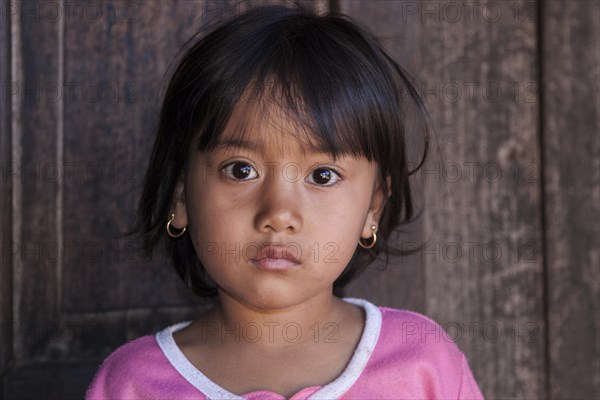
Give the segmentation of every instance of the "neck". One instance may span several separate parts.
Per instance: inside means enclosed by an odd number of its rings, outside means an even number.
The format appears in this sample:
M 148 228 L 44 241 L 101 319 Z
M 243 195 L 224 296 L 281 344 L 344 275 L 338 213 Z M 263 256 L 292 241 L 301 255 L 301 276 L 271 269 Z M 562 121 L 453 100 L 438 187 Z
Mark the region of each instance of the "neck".
M 218 332 L 220 341 L 239 342 L 244 341 L 267 347 L 271 349 L 282 348 L 303 343 L 311 343 L 333 332 L 344 322 L 344 310 L 348 305 L 344 302 L 330 293 L 323 293 L 306 300 L 301 303 L 283 308 L 276 308 L 267 309 L 254 307 L 231 296 L 226 292 L 220 291 L 218 304 L 205 315 L 204 321 L 213 325 Z

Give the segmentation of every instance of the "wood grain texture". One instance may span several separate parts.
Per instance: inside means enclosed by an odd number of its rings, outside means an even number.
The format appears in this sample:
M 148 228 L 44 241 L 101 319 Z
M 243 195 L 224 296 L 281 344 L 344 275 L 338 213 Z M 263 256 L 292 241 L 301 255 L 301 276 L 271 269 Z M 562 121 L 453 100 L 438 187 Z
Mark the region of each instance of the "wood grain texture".
M 58 192 L 56 173 L 60 161 L 57 157 L 59 116 L 57 104 L 60 100 L 57 96 L 59 85 L 59 34 L 60 25 L 37 14 L 41 3 L 33 1 L 20 2 L 22 18 L 12 19 L 20 24 L 13 32 L 17 35 L 12 41 L 19 46 L 13 50 L 15 64 L 23 69 L 12 78 L 19 89 L 16 99 L 19 115 L 13 115 L 19 122 L 13 143 L 13 161 L 20 170 L 13 189 L 18 194 L 13 197 L 13 239 L 16 251 L 13 257 L 13 290 L 14 296 L 13 343 L 15 363 L 25 360 L 43 360 L 49 357 L 49 345 L 45 327 L 58 321 L 58 297 L 59 283 L 57 278 L 60 267 L 60 241 L 57 229 L 59 225 L 57 200 Z M 22 331 L 34 331 L 35 335 L 21 335 Z
M 13 370 L 7 377 L 7 383 L 3 399 L 34 400 L 41 399 L 56 400 L 68 400 L 83 399 L 88 382 L 93 378 L 97 365 L 93 362 L 75 362 L 73 363 L 40 363 L 22 366 Z
M 74 94 L 65 107 L 65 160 L 74 166 L 73 178 L 66 182 L 64 205 L 69 212 L 64 221 L 65 242 L 74 244 L 73 256 L 65 260 L 64 274 L 69 277 L 64 286 L 65 311 L 76 313 L 164 305 L 184 304 L 188 301 L 170 264 L 160 258 L 148 263 L 136 250 L 135 239 L 122 237 L 133 220 L 144 172 L 153 143 L 159 106 L 159 94 L 164 72 L 179 46 L 202 24 L 203 2 L 117 2 L 100 2 L 99 18 L 74 20 L 65 27 L 65 80 L 72 85 Z
M 600 32 L 598 24 L 600 20 L 600 4 L 595 1 L 554 1 L 546 1 L 543 6 L 543 37 L 544 137 L 545 192 L 547 239 L 549 354 L 550 358 L 549 379 L 550 397 L 557 399 L 579 399 L 600 398 L 600 130 Z
M 2 243 L 0 265 L 0 377 L 12 358 L 12 333 L 10 329 L 4 329 L 12 320 L 12 263 L 13 253 L 11 244 L 12 240 L 12 184 L 13 176 L 11 172 L 12 168 L 11 157 L 11 119 L 12 95 L 3 90 L 0 102 L 0 165 L 1 169 L 0 184 L 0 243 Z M 11 67 L 11 37 L 10 33 L 11 23 L 10 18 L 5 17 L 0 26 L 0 79 L 2 86 L 11 81 L 10 71 Z M 0 393 L 3 393 L 1 379 L 0 381 Z
M 438 146 L 420 176 L 425 188 L 424 238 L 430 240 L 420 259 L 425 269 L 425 312 L 443 325 L 466 354 L 476 378 L 487 398 L 545 398 L 541 233 L 541 216 L 539 172 L 539 149 L 537 144 L 536 47 L 535 3 L 528 2 L 374 1 L 340 0 L 340 9 L 374 30 L 398 60 L 412 73 L 432 115 Z

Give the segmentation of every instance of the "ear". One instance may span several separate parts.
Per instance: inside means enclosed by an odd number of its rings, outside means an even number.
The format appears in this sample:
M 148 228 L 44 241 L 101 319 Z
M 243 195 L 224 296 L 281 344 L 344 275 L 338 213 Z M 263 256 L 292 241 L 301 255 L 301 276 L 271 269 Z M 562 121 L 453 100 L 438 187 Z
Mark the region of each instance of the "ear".
M 188 221 L 187 210 L 185 203 L 185 189 L 182 177 L 180 177 L 177 182 L 175 188 L 173 196 L 171 209 L 170 213 L 174 213 L 175 217 L 171 224 L 175 228 L 182 229 L 188 225 Z M 170 214 L 168 217 L 170 218 Z
M 373 233 L 371 229 L 372 224 L 376 226 L 376 232 L 379 225 L 380 218 L 386 203 L 387 199 L 391 194 L 391 177 L 388 176 L 384 182 L 378 179 L 373 191 L 370 205 L 363 229 L 361 237 L 365 239 L 371 238 Z M 384 183 L 387 187 L 387 196 L 384 194 Z

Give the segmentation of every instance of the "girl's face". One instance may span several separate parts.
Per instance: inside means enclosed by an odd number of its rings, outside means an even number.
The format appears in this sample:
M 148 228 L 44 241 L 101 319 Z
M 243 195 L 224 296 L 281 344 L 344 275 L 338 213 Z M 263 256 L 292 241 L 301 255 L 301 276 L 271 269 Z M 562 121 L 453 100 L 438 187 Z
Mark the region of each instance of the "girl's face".
M 346 267 L 358 245 L 359 238 L 372 238 L 371 225 L 379 226 L 379 218 L 384 204 L 383 193 L 377 181 L 377 165 L 363 158 L 343 157 L 336 161 L 328 154 L 314 151 L 300 143 L 294 134 L 294 128 L 280 113 L 270 112 L 269 122 L 251 127 L 242 147 L 219 146 L 213 151 L 201 153 L 192 149 L 187 177 L 178 184 L 175 195 L 175 214 L 174 227 L 188 226 L 192 241 L 200 260 L 219 288 L 220 296 L 228 295 L 248 306 L 261 309 L 280 309 L 297 305 L 318 295 L 331 296 L 333 283 Z M 225 145 L 230 137 L 231 127 L 243 121 L 234 113 L 219 142 Z M 294 260 L 281 260 L 284 255 L 283 247 Z M 269 245 L 280 246 L 280 249 L 265 248 Z

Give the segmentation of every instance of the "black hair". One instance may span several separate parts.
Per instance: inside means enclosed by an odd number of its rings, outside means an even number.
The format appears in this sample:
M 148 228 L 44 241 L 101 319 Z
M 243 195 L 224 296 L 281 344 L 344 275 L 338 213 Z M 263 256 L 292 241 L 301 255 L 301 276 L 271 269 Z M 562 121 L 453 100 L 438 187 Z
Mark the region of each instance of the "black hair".
M 391 178 L 391 193 L 382 185 L 386 200 L 377 233 L 378 241 L 372 249 L 357 248 L 349 264 L 334 283 L 334 294 L 341 295 L 343 288 L 381 254 L 409 254 L 419 251 L 391 249 L 388 242 L 393 231 L 416 218 L 409 180 L 409 176 L 424 164 L 428 147 L 428 123 L 424 124 L 424 153 L 414 171 L 408 171 L 405 114 L 411 106 L 422 120 L 429 121 L 425 106 L 404 70 L 392 58 L 373 35 L 348 16 L 337 13 L 319 15 L 296 4 L 295 8 L 271 5 L 252 8 L 219 24 L 206 35 L 199 32 L 184 45 L 185 51 L 173 73 L 166 90 L 160 113 L 158 131 L 145 179 L 134 232 L 141 234 L 146 253 L 150 256 L 159 243 L 164 242 L 178 274 L 192 291 L 201 297 L 214 297 L 217 293 L 215 285 L 206 272 L 195 251 L 188 231 L 178 239 L 169 239 L 164 229 L 173 205 L 173 196 L 178 179 L 186 174 L 190 146 L 195 145 L 199 151 L 209 151 L 215 146 L 233 111 L 247 95 L 260 101 L 246 103 L 276 103 L 306 134 L 307 139 L 333 156 L 346 155 L 362 156 L 378 163 L 380 183 Z

